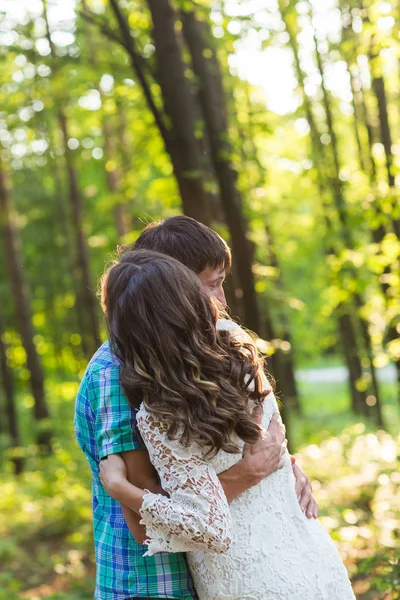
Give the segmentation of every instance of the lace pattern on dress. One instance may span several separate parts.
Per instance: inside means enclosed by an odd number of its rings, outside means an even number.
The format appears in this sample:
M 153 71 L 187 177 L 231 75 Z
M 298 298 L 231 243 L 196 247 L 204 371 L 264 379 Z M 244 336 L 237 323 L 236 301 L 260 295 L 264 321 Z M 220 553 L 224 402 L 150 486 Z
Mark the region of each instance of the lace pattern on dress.
M 137 415 L 137 424 L 144 441 L 153 465 L 160 475 L 162 487 L 169 494 L 169 498 L 158 494 L 146 493 L 140 513 L 142 517 L 141 523 L 145 525 L 148 539 L 145 543 L 148 547 L 147 555 L 152 555 L 160 551 L 181 552 L 196 550 L 218 553 L 226 552 L 230 546 L 232 538 L 232 525 L 229 507 L 225 494 L 213 467 L 205 460 L 199 447 L 195 445 L 185 448 L 177 441 L 167 439 L 167 424 L 159 422 L 156 416 L 151 414 L 142 406 Z

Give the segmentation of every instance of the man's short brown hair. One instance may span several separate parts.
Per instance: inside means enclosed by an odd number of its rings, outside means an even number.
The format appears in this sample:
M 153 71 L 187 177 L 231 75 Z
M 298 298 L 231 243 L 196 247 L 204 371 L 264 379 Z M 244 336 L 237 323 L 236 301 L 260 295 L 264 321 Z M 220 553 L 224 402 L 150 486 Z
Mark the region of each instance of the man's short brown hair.
M 218 233 L 201 223 L 187 216 L 174 216 L 161 221 L 149 224 L 141 234 L 133 246 L 132 250 L 143 249 L 156 251 L 170 256 L 178 260 L 197 274 L 201 272 L 208 267 L 214 268 L 223 267 L 226 272 L 231 272 L 231 250 Z

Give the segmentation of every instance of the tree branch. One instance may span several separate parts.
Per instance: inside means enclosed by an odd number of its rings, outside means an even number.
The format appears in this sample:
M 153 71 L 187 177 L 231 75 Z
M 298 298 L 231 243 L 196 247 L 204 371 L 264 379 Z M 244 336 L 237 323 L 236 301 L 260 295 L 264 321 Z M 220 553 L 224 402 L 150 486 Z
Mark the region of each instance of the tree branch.
M 143 69 L 143 60 L 139 53 L 136 51 L 134 39 L 131 37 L 129 26 L 125 19 L 119 6 L 117 0 L 110 0 L 110 4 L 118 23 L 124 40 L 123 45 L 130 57 L 132 66 L 142 87 L 145 98 L 149 108 L 152 113 L 163 140 L 167 148 L 170 146 L 170 136 L 168 130 L 165 125 L 162 115 L 157 107 Z

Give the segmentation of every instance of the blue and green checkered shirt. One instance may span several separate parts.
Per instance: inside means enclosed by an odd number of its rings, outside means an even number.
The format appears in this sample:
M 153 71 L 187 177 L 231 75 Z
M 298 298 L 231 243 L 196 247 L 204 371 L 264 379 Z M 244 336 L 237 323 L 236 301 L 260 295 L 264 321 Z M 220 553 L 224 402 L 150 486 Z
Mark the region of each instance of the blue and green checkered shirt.
M 111 352 L 107 341 L 94 355 L 87 368 L 79 389 L 76 402 L 74 426 L 78 442 L 88 460 L 92 474 L 94 537 L 96 557 L 96 586 L 95 597 L 99 600 L 125 600 L 131 598 L 170 598 L 182 600 L 193 600 L 197 598 L 184 554 L 160 553 L 153 556 L 142 556 L 148 548 L 138 544 L 132 536 L 124 520 L 120 504 L 114 500 L 104 491 L 99 478 L 99 460 L 110 454 L 143 448 L 135 435 L 133 426 L 135 417 L 119 383 L 120 365 Z

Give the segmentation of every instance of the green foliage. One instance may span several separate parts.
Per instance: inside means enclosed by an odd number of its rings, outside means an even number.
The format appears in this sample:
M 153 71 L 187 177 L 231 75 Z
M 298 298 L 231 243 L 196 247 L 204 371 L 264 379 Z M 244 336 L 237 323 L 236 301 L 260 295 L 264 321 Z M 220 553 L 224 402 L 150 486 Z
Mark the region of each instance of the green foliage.
M 60 126 L 60 112 L 66 115 L 69 131 L 68 145 L 83 205 L 83 226 L 93 281 L 97 280 L 118 244 L 131 244 L 147 222 L 181 212 L 181 201 L 171 162 L 125 47 L 117 41 L 121 33 L 108 2 L 87 0 L 86 20 L 79 5 L 65 17 L 49 11 L 54 53 L 50 53 L 41 3 L 20 3 L 24 17 L 6 9 L 1 15 L 0 76 L 0 158 L 11 186 L 12 220 L 22 242 L 22 262 L 29 289 L 36 347 L 45 371 L 48 400 L 55 437 L 53 456 L 43 457 L 35 446 L 28 372 L 5 260 L 0 259 L 0 300 L 8 362 L 15 381 L 21 430 L 21 446 L 11 448 L 6 423 L 1 418 L 0 600 L 48 598 L 55 600 L 87 600 L 92 597 L 94 564 L 92 545 L 89 470 L 72 437 L 73 398 L 86 363 L 76 288 L 76 248 L 65 146 Z M 399 280 L 400 242 L 393 226 L 400 217 L 398 76 L 399 68 L 399 11 L 394 2 L 365 1 L 363 13 L 357 2 L 317 3 L 302 2 L 282 0 L 254 11 L 252 2 L 212 3 L 206 0 L 196 3 L 196 17 L 211 24 L 213 36 L 203 58 L 218 57 L 227 93 L 229 123 L 222 137 L 231 146 L 218 157 L 233 163 L 256 255 L 253 268 L 262 316 L 271 315 L 277 337 L 268 349 L 290 343 L 284 338 L 289 332 L 297 369 L 343 365 L 336 311 L 357 294 L 364 300 L 360 313 L 367 323 L 376 368 L 399 359 Z M 399 492 L 398 463 L 393 456 L 399 448 L 398 390 L 390 383 L 380 383 L 386 432 L 376 432 L 373 422 L 363 422 L 349 411 L 349 394 L 346 384 L 316 385 L 299 381 L 303 416 L 291 417 L 292 445 L 302 448 L 299 460 L 313 480 L 323 517 L 348 564 L 360 600 L 399 598 Z M 292 107 L 282 114 L 267 110 L 264 92 L 251 83 L 254 73 L 236 65 L 248 46 L 264 52 L 265 75 L 269 91 L 280 82 L 270 79 L 269 56 L 292 56 L 292 68 L 278 75 L 284 80 L 295 76 Z M 171 134 L 171 121 L 164 111 L 157 73 L 150 12 L 144 0 L 121 2 L 155 104 Z M 311 30 L 317 23 L 317 35 L 337 142 L 339 173 L 335 166 L 333 142 L 323 100 Z M 392 156 L 391 165 L 383 143 L 378 100 L 372 84 L 372 77 L 384 77 Z M 179 18 L 177 28 L 188 77 L 197 93 L 202 87 L 193 71 Z M 341 190 L 352 244 L 346 242 L 332 189 Z M 213 173 L 186 172 L 187 180 L 203 178 L 204 189 L 215 195 L 219 191 Z M 207 141 L 204 114 L 198 114 L 193 133 L 198 143 Z M 18 455 L 25 459 L 25 473 L 16 480 L 10 459 Z M 193 1 L 177 0 L 174 7 L 192 11 Z M 217 221 L 215 228 L 229 240 L 227 223 Z M 302 78 L 293 56 L 297 45 L 300 50 Z M 378 242 L 375 236 L 381 226 L 386 232 Z M 388 184 L 388 173 L 395 177 L 395 185 Z M 311 131 L 310 110 L 317 130 Z M 357 125 L 361 151 L 354 132 Z M 368 386 L 367 376 L 358 385 Z M 363 354 L 365 370 L 369 359 Z
M 94 563 L 91 512 L 91 488 L 89 467 L 74 439 L 72 430 L 73 400 L 77 387 L 75 382 L 53 382 L 48 391 L 53 399 L 54 421 L 57 427 L 53 456 L 42 458 L 28 442 L 25 452 L 27 471 L 17 479 L 12 475 L 11 464 L 6 464 L 0 477 L 2 493 L 0 500 L 0 600 L 33 600 L 37 596 L 57 600 L 90 600 L 94 585 Z M 345 428 L 351 417 L 345 410 L 346 398 L 340 386 L 327 395 L 327 386 L 314 385 L 312 389 L 304 386 L 304 409 L 306 416 L 297 429 L 296 444 L 305 444 L 296 453 L 297 460 L 311 479 L 319 505 L 322 522 L 334 538 L 349 569 L 360 600 L 369 598 L 367 591 L 379 594 L 392 589 L 395 595 L 398 576 L 398 547 L 400 527 L 400 487 L 399 462 L 400 438 L 383 432 L 373 432 L 372 428 L 361 423 Z M 28 413 L 20 399 L 24 439 L 30 440 Z M 335 431 L 342 432 L 333 437 Z
M 337 544 L 350 572 L 357 598 L 392 599 L 399 598 L 399 564 L 400 512 L 399 437 L 392 437 L 383 432 L 367 433 L 364 424 L 358 424 L 346 429 L 337 437 L 328 439 L 319 445 L 312 444 L 299 451 L 297 458 L 306 472 L 311 476 L 314 492 L 318 500 L 321 520 Z

